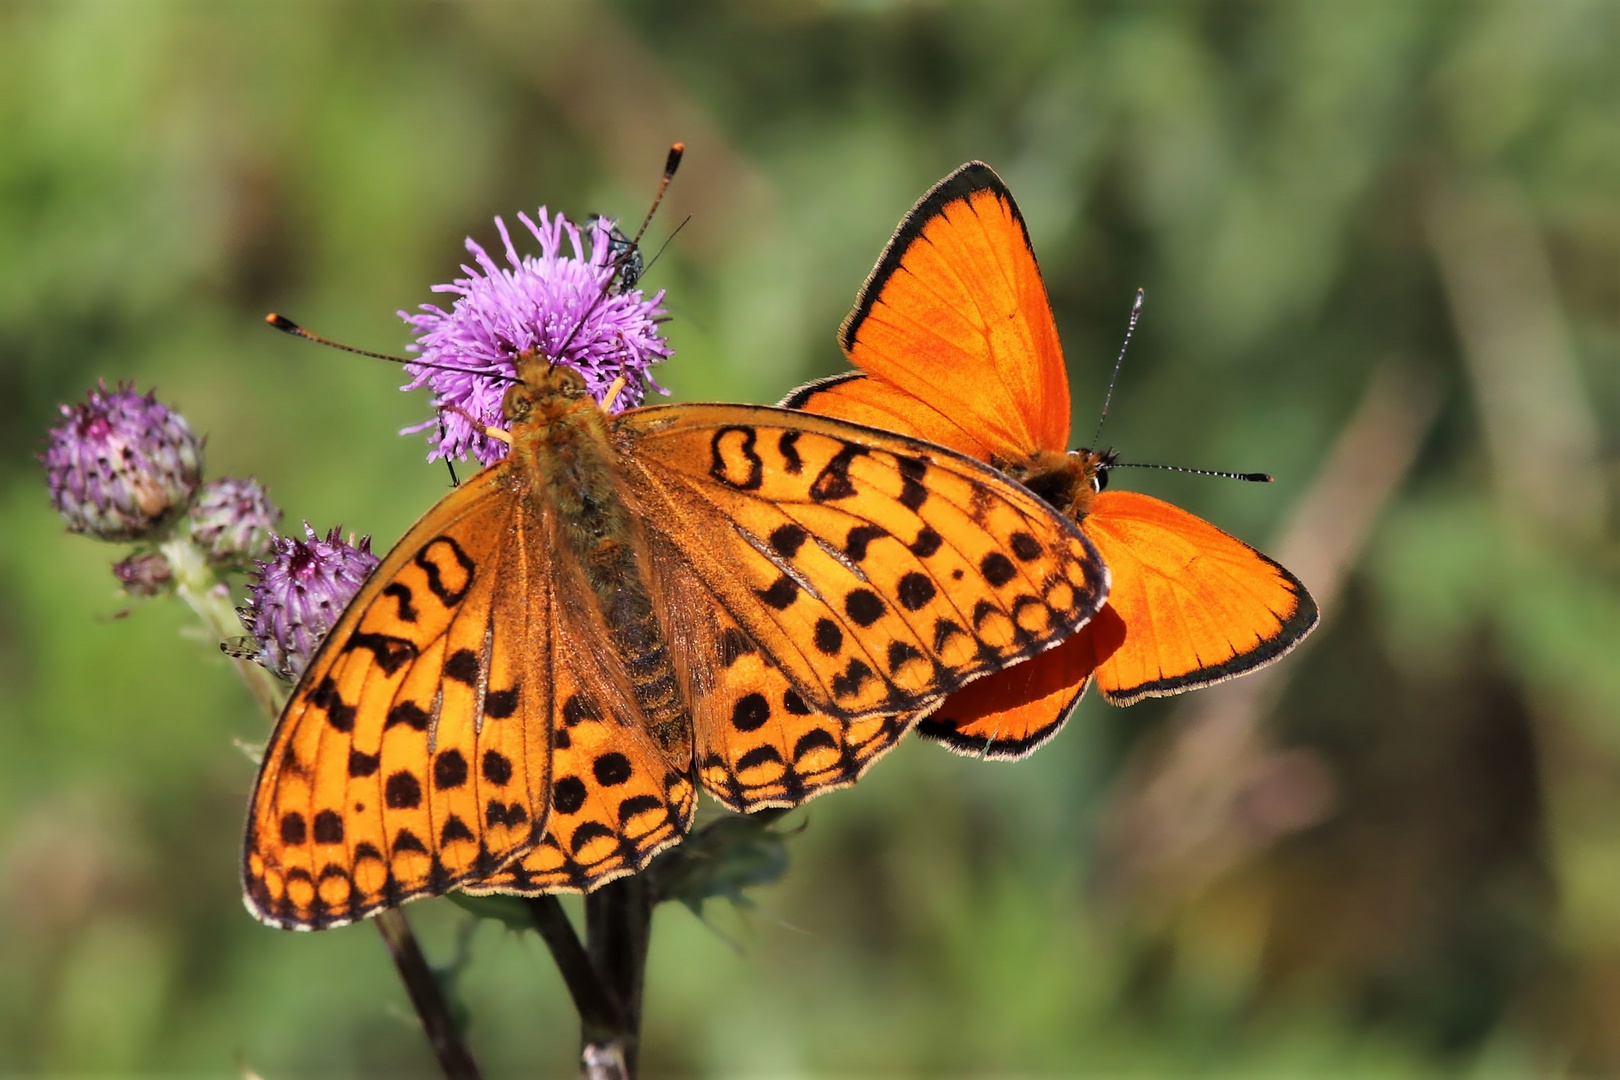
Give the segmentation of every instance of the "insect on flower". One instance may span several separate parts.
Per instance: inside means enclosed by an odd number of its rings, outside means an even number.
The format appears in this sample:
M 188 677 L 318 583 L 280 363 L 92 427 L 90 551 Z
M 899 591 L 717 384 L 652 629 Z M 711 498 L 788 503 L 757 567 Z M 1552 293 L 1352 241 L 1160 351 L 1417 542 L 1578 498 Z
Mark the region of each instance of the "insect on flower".
M 438 454 L 471 450 L 492 463 L 433 506 L 381 561 L 305 668 L 268 745 L 253 797 L 242 859 L 245 901 L 258 918 L 282 928 L 322 929 L 448 889 L 528 894 L 588 890 L 637 870 L 690 829 L 698 784 L 734 810 L 793 805 L 855 781 L 949 691 L 1058 644 L 1099 610 L 1108 579 L 1094 548 L 1068 519 L 986 465 L 925 442 L 787 410 L 719 403 L 632 408 L 646 384 L 646 366 L 668 354 L 650 314 L 657 305 L 634 290 L 614 294 L 607 245 L 560 254 L 566 223 L 541 214 L 541 259 L 487 259 L 450 288 L 458 302 L 417 317 L 420 377 L 448 415 Z M 665 185 L 680 159 L 677 144 L 666 164 Z

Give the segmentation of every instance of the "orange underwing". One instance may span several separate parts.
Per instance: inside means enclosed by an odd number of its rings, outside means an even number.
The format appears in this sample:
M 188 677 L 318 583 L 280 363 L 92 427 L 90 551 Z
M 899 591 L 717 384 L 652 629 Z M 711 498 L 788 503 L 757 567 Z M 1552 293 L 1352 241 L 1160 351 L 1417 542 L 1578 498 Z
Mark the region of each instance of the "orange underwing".
M 971 161 L 934 186 L 901 221 L 840 330 L 839 343 L 858 371 L 813 382 L 789 395 L 782 405 L 918 436 L 989 463 L 1035 492 L 1076 523 L 1101 553 L 1112 578 L 1108 602 L 1082 631 L 1046 655 L 957 691 L 918 730 L 960 752 L 999 758 L 1022 758 L 1056 733 L 1091 680 L 1109 702 L 1120 705 L 1216 683 L 1273 662 L 1294 647 L 1315 625 L 1318 611 L 1306 588 L 1283 567 L 1216 527 L 1161 500 L 1129 491 L 1103 491 L 1114 458 L 1097 448 L 1068 451 L 1070 406 L 1067 374 L 1050 306 L 1022 216 L 1008 188 L 986 164 Z

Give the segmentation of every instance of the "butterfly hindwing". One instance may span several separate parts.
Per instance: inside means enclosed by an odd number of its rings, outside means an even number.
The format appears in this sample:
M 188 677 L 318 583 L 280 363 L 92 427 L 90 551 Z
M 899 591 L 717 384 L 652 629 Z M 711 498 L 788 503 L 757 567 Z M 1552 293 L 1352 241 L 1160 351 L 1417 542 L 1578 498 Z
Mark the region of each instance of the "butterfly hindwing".
M 677 666 L 682 670 L 693 712 L 696 772 L 705 790 L 729 808 L 744 813 L 771 806 L 796 807 L 815 795 L 851 784 L 911 728 L 912 714 L 875 715 L 849 720 L 812 708 L 793 686 L 766 648 L 755 641 L 707 588 L 668 541 L 655 536 L 650 552 L 654 575 L 664 599 Z
M 374 571 L 312 659 L 268 744 L 249 815 L 244 861 L 245 898 L 256 915 L 274 925 L 305 929 L 338 925 L 417 896 L 436 894 L 498 867 L 539 840 L 549 782 L 549 745 L 535 687 L 524 685 L 522 673 L 547 660 L 551 646 L 542 628 L 550 594 L 515 521 L 523 507 L 506 496 L 505 470 L 497 466 L 478 475 L 426 514 Z M 498 796 L 512 810 L 491 821 L 483 806 Z
M 1099 691 L 1117 705 L 1220 682 L 1272 662 L 1291 650 L 1318 622 L 1316 603 L 1296 577 L 1266 556 L 1205 521 L 1161 500 L 1129 491 L 1105 491 L 1098 495 L 1083 525 L 1115 573 L 1109 616 L 1101 620 L 1094 658 Z M 1117 621 L 1123 630 L 1111 636 L 1102 632 Z
M 636 449 L 626 474 L 648 531 L 663 533 L 720 605 L 769 656 L 810 708 L 847 719 L 912 711 L 977 677 L 1051 648 L 1090 618 L 1107 594 L 1107 572 L 1079 530 L 1022 487 L 968 457 L 891 433 L 764 407 L 701 405 L 645 409 L 616 418 L 616 436 Z
M 550 675 L 554 698 L 551 804 L 546 834 L 538 845 L 500 870 L 462 886 L 467 893 L 534 893 L 587 891 L 613 879 L 637 871 L 658 852 L 681 839 L 689 827 L 696 801 L 689 760 L 670 761 L 649 736 L 609 636 L 598 620 L 591 620 L 576 578 L 564 567 L 557 580 L 559 602 L 552 607 L 556 652 Z
M 1111 609 L 1106 606 L 1071 639 L 1032 661 L 988 676 L 952 694 L 939 709 L 917 724 L 918 735 L 935 740 L 961 754 L 992 759 L 1013 760 L 1024 758 L 1051 739 L 1060 729 L 1088 686 L 1093 668 L 1093 629 Z

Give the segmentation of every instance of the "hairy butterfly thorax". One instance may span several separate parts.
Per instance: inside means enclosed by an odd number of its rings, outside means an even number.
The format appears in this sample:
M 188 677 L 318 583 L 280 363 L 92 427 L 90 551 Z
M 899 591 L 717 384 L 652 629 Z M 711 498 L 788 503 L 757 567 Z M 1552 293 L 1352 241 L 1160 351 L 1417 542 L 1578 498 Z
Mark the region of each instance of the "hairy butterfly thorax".
M 689 767 L 692 749 L 692 714 L 682 694 L 655 607 L 652 591 L 643 571 L 647 559 L 645 538 L 620 491 L 621 463 L 610 438 L 607 415 L 589 393 L 582 377 L 570 368 L 550 364 L 531 350 L 519 355 L 516 367 L 521 382 L 507 389 L 502 409 L 511 425 L 512 451 L 530 498 L 543 498 L 545 505 L 530 510 L 555 514 L 557 535 L 567 546 L 583 573 L 601 623 L 621 649 L 632 692 L 652 738 L 672 764 Z

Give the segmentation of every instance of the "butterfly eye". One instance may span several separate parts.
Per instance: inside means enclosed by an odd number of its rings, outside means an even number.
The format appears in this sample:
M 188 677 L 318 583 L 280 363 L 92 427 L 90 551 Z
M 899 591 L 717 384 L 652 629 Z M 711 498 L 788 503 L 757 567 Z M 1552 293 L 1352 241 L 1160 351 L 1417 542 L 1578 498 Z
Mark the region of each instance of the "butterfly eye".
M 530 410 L 531 403 L 523 385 L 517 384 L 508 387 L 503 397 L 502 410 L 503 416 L 510 422 L 520 420 L 527 416 Z
M 1092 484 L 1094 491 L 1100 492 L 1106 488 L 1108 483 L 1108 471 L 1105 469 L 1100 469 L 1092 476 Z

